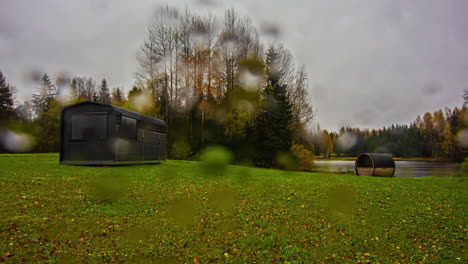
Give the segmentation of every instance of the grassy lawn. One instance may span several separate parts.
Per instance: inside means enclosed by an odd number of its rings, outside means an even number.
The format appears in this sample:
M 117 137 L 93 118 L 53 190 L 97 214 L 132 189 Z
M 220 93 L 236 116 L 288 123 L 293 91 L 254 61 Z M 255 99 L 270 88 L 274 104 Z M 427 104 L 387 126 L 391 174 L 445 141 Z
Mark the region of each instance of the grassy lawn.
M 0 155 L 0 254 L 0 262 L 27 263 L 280 263 L 468 263 L 467 246 L 468 178 L 383 178 L 317 173 L 288 172 L 228 165 L 224 173 L 209 173 L 197 162 L 168 160 L 162 164 L 118 167 L 86 167 L 59 165 L 57 154 L 30 154 L 24 155 Z

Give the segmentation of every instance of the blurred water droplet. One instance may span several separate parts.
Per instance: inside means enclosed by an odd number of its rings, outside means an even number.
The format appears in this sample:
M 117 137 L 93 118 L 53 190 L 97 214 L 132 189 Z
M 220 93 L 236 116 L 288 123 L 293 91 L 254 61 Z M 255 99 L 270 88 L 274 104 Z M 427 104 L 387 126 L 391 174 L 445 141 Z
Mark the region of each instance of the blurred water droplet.
M 248 70 L 244 70 L 240 75 L 240 80 L 242 87 L 250 91 L 253 91 L 257 89 L 260 84 L 261 78 L 261 76 L 256 74 L 254 74 L 250 71 Z
M 59 104 L 65 105 L 71 103 L 73 99 L 71 87 L 63 87 L 58 90 L 58 93 L 55 99 Z
M 345 132 L 345 133 L 339 136 L 337 140 L 337 144 L 346 151 L 347 150 L 351 149 L 357 142 L 357 136 L 355 133 L 351 132 Z
M 54 240 L 61 236 L 59 235 L 65 234 L 68 232 L 67 225 L 65 221 L 61 221 L 57 220 L 56 221 L 50 222 L 44 230 L 44 233 L 48 240 Z
M 197 2 L 201 5 L 203 5 L 207 7 L 213 7 L 217 6 L 217 4 L 215 0 L 197 0 Z
M 223 52 L 228 53 L 233 51 L 236 47 L 236 42 L 237 44 L 236 37 L 232 37 L 232 38 L 225 41 L 223 43 L 221 47 Z
M 124 196 L 128 189 L 129 185 L 129 180 L 128 176 L 116 170 L 116 168 L 106 168 L 102 173 L 97 175 L 94 179 L 94 185 L 95 195 L 98 200 L 105 201 L 114 201 L 119 199 Z
M 353 115 L 353 119 L 357 120 L 358 121 L 364 125 L 367 124 L 372 124 L 374 121 L 379 119 L 382 113 L 384 113 L 388 108 L 386 104 L 387 100 L 381 97 L 378 100 L 382 102 L 379 105 L 380 108 L 379 111 L 369 110 L 360 111 L 354 114 Z
M 462 129 L 457 135 L 457 140 L 462 147 L 468 147 L 468 129 Z
M 209 35 L 205 32 L 198 31 L 195 31 L 191 32 L 191 37 L 197 49 L 203 49 L 207 47 L 209 42 Z
M 144 240 L 149 236 L 151 229 L 149 226 L 143 226 L 145 227 L 139 226 L 141 227 L 135 227 L 128 229 L 126 238 L 131 241 L 135 241 Z
M 60 88 L 62 87 L 69 86 L 71 82 L 71 78 L 70 78 L 69 74 L 65 73 L 59 73 L 56 78 L 55 83 L 56 86 Z
M 432 96 L 433 95 L 439 94 L 443 90 L 443 86 L 440 83 L 436 82 L 428 82 L 423 88 L 423 92 L 428 95 Z
M 177 257 L 175 256 L 167 256 L 161 260 L 161 263 L 164 264 L 175 264 L 180 263 Z M 141 262 L 144 263 L 149 263 L 147 262 Z
M 233 159 L 233 154 L 226 148 L 222 146 L 217 145 L 213 145 L 206 148 L 201 152 L 200 157 L 201 165 L 203 169 L 207 175 L 221 175 L 225 172 L 226 167 Z
M 277 154 L 275 159 L 276 163 L 276 164 L 280 169 L 285 170 L 291 171 L 299 169 L 298 168 L 298 164 L 296 160 L 292 154 L 288 152 L 282 152 Z
M 40 83 L 41 79 L 43 75 L 43 71 L 42 70 L 33 68 L 34 69 L 28 70 L 30 71 L 25 72 L 24 77 L 25 80 L 29 82 L 31 82 L 35 84 Z
M 126 261 L 126 262 L 134 264 L 139 264 L 158 263 L 167 264 L 172 263 L 170 264 L 177 263 L 178 263 L 176 257 L 167 258 L 163 259 L 159 262 L 155 262 L 156 256 L 151 253 L 140 253 L 135 255 L 134 255 L 129 258 L 129 261 Z
M 466 109 L 465 110 L 463 114 L 463 123 L 468 126 L 468 108 Z
M 179 198 L 173 200 L 168 203 L 167 215 L 175 224 L 184 225 L 189 225 L 195 222 L 196 209 L 197 204 L 192 199 L 186 198 Z
M 153 103 L 151 94 L 147 92 L 143 92 L 141 93 L 131 97 L 130 100 L 130 104 L 132 108 L 139 112 L 142 112 L 147 111 L 153 107 Z
M 282 70 L 282 68 L 280 62 L 276 61 L 273 61 L 269 66 L 270 74 L 273 76 L 277 77 L 281 76 Z
M 81 262 L 78 259 L 71 255 L 66 253 L 58 252 L 56 254 L 55 261 L 57 261 L 57 263 L 72 264 L 77 264 Z
M 275 38 L 275 39 L 280 37 L 282 33 L 282 31 L 279 25 L 278 24 L 265 22 L 261 24 L 260 29 L 261 34 L 265 35 L 266 37 L 270 37 Z
M 18 133 L 8 130 L 4 130 L 2 133 L 0 129 L 0 144 L 9 152 L 18 153 L 31 151 L 35 145 L 36 143 L 35 139 L 31 135 L 24 133 Z
M 248 167 L 250 167 L 253 165 L 250 163 L 243 163 L 241 167 L 238 167 L 237 173 L 234 175 L 234 179 L 241 185 L 248 184 L 251 182 L 252 178 L 251 171 Z
M 236 230 L 236 224 L 233 218 L 228 216 L 221 220 L 219 226 L 222 231 L 226 233 L 229 232 L 235 232 Z
M 240 100 L 238 103 L 238 105 L 239 109 L 249 114 L 250 115 L 254 114 L 256 109 L 254 105 L 253 104 L 246 100 Z
M 356 198 L 354 193 L 349 187 L 343 186 L 338 186 L 328 191 L 328 205 L 330 209 L 335 210 L 343 214 L 349 215 L 353 213 L 356 205 Z
M 171 167 L 168 167 L 166 166 L 161 168 L 161 172 L 157 174 L 159 175 L 164 179 L 171 179 L 176 178 L 178 177 L 178 173 L 177 170 Z
M 378 153 L 389 153 L 390 151 L 388 147 L 386 146 L 377 146 L 379 147 L 375 148 L 373 152 Z
M 109 6 L 110 2 L 106 0 L 94 0 L 90 2 L 90 8 L 98 12 L 102 12 L 109 8 Z
M 190 146 L 185 139 L 181 140 L 178 140 L 173 143 L 170 150 L 171 158 L 175 159 L 184 160 L 188 159 L 192 153 Z
M 234 208 L 235 205 L 238 199 L 239 193 L 234 190 L 227 188 L 225 188 L 220 190 L 213 193 L 209 199 L 209 204 L 215 208 L 221 210 L 226 210 Z
M 156 12 L 155 16 L 161 19 L 164 19 L 166 23 L 170 23 L 175 22 L 175 20 L 179 18 L 179 13 L 178 9 L 169 7 L 166 5 L 160 5 L 156 10 Z

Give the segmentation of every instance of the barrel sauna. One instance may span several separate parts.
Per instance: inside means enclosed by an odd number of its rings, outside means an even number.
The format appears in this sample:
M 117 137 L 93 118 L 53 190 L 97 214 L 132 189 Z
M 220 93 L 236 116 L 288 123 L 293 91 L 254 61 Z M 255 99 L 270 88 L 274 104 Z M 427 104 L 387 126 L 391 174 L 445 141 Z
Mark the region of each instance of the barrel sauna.
M 374 176 L 389 177 L 393 177 L 395 172 L 395 162 L 390 154 L 380 153 L 361 153 L 357 158 L 355 162 L 355 171 L 356 175 L 361 176 Z

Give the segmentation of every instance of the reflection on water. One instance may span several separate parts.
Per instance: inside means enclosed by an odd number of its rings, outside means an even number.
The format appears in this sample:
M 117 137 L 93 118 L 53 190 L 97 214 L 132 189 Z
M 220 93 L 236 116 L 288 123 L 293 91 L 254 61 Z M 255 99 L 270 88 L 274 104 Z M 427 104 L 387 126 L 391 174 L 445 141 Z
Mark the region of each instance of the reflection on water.
M 449 177 L 453 176 L 457 173 L 460 168 L 460 166 L 455 163 L 445 162 L 438 162 L 416 161 L 396 161 L 396 166 L 395 177 L 405 178 L 410 177 L 424 177 L 428 176 L 441 177 Z M 354 174 L 354 161 L 315 161 L 316 170 L 323 172 L 346 173 L 350 173 Z

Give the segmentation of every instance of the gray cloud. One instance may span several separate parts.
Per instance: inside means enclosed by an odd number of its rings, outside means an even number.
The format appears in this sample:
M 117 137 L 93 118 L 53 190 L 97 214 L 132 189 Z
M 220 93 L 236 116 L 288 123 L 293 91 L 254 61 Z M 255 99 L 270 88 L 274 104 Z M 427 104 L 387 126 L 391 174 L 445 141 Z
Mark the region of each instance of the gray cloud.
M 168 1 L 171 6 L 182 8 L 186 7 L 203 12 L 209 11 L 216 15 L 222 15 L 225 8 L 234 7 L 241 13 L 251 17 L 265 37 L 283 42 L 293 53 L 298 64 L 305 64 L 310 76 L 311 100 L 319 111 L 318 121 L 323 128 L 336 129 L 341 125 L 379 127 L 393 122 L 408 123 L 419 114 L 441 108 L 461 105 L 463 88 L 468 88 L 468 36 L 465 32 L 468 27 L 468 2 L 461 0 L 438 1 L 418 0 L 413 1 L 391 0 L 374 1 L 368 0 L 360 1 L 298 0 L 294 1 L 248 0 L 199 0 L 185 1 Z M 146 33 L 146 27 L 156 6 L 166 3 L 151 1 L 100 0 L 74 1 L 48 0 L 41 1 L 7 0 L 2 2 L 0 13 L 0 69 L 6 74 L 8 81 L 16 85 L 22 99 L 28 99 L 36 85 L 28 81 L 27 73 L 32 70 L 46 71 L 52 75 L 62 73 L 91 76 L 96 79 L 107 78 L 111 86 L 131 87 L 133 80 L 132 75 L 136 68 L 135 54 Z

